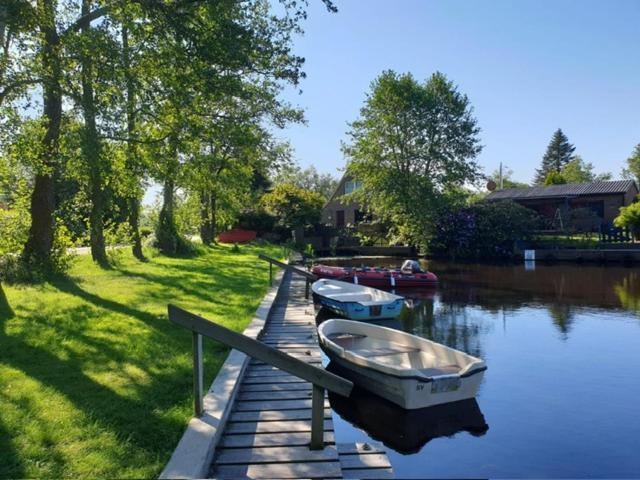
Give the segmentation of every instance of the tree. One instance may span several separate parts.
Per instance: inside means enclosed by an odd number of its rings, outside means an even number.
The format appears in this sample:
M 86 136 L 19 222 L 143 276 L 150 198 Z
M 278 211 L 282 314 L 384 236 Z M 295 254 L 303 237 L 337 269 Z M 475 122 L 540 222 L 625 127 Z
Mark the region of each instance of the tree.
M 513 180 L 513 170 L 505 166 L 502 170 L 502 189 L 524 188 L 528 188 L 530 186 L 526 183 L 520 182 Z M 491 179 L 495 181 L 500 189 L 499 179 L 501 174 L 499 169 L 496 169 L 490 176 Z
M 319 193 L 327 200 L 331 197 L 337 188 L 338 180 L 332 175 L 328 173 L 321 173 L 312 165 L 304 169 L 296 164 L 285 166 L 278 171 L 273 180 L 274 184 L 287 183 L 292 183 L 301 188 Z
M 270 192 L 264 195 L 262 199 L 262 204 L 268 213 L 275 215 L 282 226 L 291 229 L 313 225 L 319 222 L 321 214 L 321 210 L 324 204 L 324 199 L 321 194 L 303 189 L 293 184 L 283 183 L 278 185 Z
M 457 87 L 441 73 L 436 73 L 423 83 L 417 82 L 411 74 L 398 74 L 392 71 L 384 71 L 372 84 L 358 119 L 350 125 L 349 142 L 342 148 L 349 161 L 347 168 L 349 174 L 363 182 L 363 187 L 353 194 L 378 216 L 395 224 L 401 237 L 417 245 L 425 245 L 433 229 L 436 212 L 447 199 L 447 191 L 479 180 L 482 176 L 475 158 L 481 150 L 478 137 L 479 129 L 467 96 L 458 91 Z
M 640 143 L 635 146 L 635 147 L 630 157 L 627 158 L 627 168 L 623 169 L 623 177 L 633 179 L 640 184 Z
M 545 186 L 555 185 L 568 184 L 567 180 L 564 175 L 560 172 L 550 171 L 547 175 L 544 181 Z
M 575 150 L 575 146 L 569 143 L 568 139 L 561 129 L 557 129 L 554 133 L 545 153 L 542 160 L 541 167 L 536 170 L 535 184 L 540 185 L 544 184 L 548 174 L 552 171 L 560 173 L 565 165 L 570 161 Z
M 632 231 L 634 236 L 636 239 L 640 238 L 640 202 L 637 201 L 625 207 L 621 207 L 619 215 L 614 220 L 614 225 L 619 228 L 628 228 Z
M 584 161 L 581 156 L 576 155 L 562 168 L 561 173 L 567 183 L 585 183 L 597 181 L 609 181 L 612 177 L 611 173 L 607 172 L 599 174 L 594 174 L 594 167 L 592 163 Z

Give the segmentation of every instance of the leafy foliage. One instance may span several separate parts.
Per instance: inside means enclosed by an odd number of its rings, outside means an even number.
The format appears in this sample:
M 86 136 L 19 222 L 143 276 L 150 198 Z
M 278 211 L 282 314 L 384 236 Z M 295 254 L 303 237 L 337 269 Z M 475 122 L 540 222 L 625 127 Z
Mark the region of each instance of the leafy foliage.
M 480 179 L 480 170 L 475 158 L 481 150 L 478 137 L 479 131 L 468 98 L 457 90 L 456 86 L 441 73 L 436 73 L 421 84 L 410 74 L 398 74 L 392 71 L 384 71 L 372 84 L 360 113 L 360 118 L 351 124 L 350 142 L 342 148 L 350 161 L 346 170 L 351 176 L 363 182 L 363 187 L 352 195 L 368 206 L 376 215 L 395 224 L 401 238 L 416 245 L 424 245 L 431 234 L 435 223 L 434 213 L 446 202 L 448 191 Z
M 557 185 L 566 184 L 568 183 L 566 178 L 562 172 L 550 171 L 547 175 L 544 180 L 544 186 Z
M 544 184 L 549 173 L 553 172 L 560 173 L 565 166 L 572 160 L 575 146 L 571 144 L 566 136 L 561 129 L 557 129 L 554 133 L 545 153 L 542 160 L 540 168 L 536 170 L 535 184 L 540 185 Z
M 303 189 L 293 184 L 284 183 L 278 185 L 270 192 L 264 195 L 262 199 L 262 204 L 266 211 L 276 217 L 280 225 L 290 229 L 312 225 L 319 222 L 322 208 L 324 204 L 324 199 L 321 194 Z
M 597 174 L 594 173 L 594 167 L 592 163 L 584 161 L 579 155 L 575 155 L 562 169 L 561 173 L 567 183 L 585 183 L 597 181 L 608 181 L 612 179 L 612 174 L 608 172 Z
M 626 159 L 627 167 L 623 171 L 623 175 L 624 177 L 633 179 L 640 184 L 640 143 L 635 146 L 635 147 L 631 155 Z
M 437 255 L 463 259 L 484 259 L 511 258 L 515 253 L 516 242 L 530 237 L 538 224 L 539 218 L 535 212 L 512 201 L 501 201 L 499 202 L 481 202 L 465 207 L 454 209 L 446 209 L 441 212 L 438 219 L 434 235 L 429 244 L 430 252 Z
M 327 200 L 332 196 L 336 189 L 338 184 L 338 179 L 330 174 L 321 174 L 313 165 L 303 170 L 299 165 L 284 165 L 275 176 L 273 181 L 275 184 L 286 183 L 294 184 L 301 188 L 319 193 Z
M 614 225 L 620 228 L 629 228 L 634 234 L 636 238 L 640 238 L 640 201 L 636 201 L 630 205 L 620 208 L 620 213 L 614 220 Z
M 528 188 L 529 184 L 522 182 L 517 181 L 513 179 L 513 170 L 510 168 L 505 166 L 502 170 L 502 183 L 504 189 L 521 188 Z M 497 169 L 488 177 L 495 181 L 499 189 L 500 187 L 499 181 L 500 177 L 500 171 Z

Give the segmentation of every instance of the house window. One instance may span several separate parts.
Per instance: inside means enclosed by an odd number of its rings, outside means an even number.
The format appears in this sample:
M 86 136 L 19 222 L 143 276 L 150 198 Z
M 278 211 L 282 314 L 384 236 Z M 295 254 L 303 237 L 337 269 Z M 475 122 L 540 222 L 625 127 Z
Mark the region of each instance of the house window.
M 340 210 L 336 211 L 336 226 L 339 227 L 343 227 L 345 224 L 345 211 L 343 210 Z
M 360 181 L 356 181 L 350 180 L 345 182 L 345 194 L 349 194 L 361 188 L 362 186 L 362 182 Z

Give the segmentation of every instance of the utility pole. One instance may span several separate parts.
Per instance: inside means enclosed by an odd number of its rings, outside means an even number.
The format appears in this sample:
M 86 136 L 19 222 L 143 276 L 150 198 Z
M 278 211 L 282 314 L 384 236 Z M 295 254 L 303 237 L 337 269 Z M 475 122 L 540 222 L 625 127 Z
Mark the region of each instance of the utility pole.
M 500 162 L 499 171 L 499 189 L 502 190 L 503 188 L 503 167 L 502 162 Z

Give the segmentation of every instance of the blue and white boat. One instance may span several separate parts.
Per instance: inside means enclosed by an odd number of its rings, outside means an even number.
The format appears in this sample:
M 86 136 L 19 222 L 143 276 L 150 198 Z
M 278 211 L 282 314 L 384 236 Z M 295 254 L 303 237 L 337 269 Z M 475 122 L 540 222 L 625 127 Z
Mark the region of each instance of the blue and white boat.
M 373 288 L 330 279 L 322 279 L 317 281 L 312 285 L 312 289 L 314 302 L 340 315 L 353 320 L 370 320 L 396 317 L 400 314 L 404 301 L 404 297 Z

